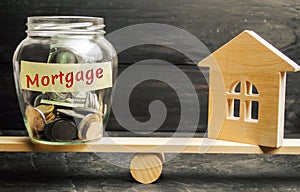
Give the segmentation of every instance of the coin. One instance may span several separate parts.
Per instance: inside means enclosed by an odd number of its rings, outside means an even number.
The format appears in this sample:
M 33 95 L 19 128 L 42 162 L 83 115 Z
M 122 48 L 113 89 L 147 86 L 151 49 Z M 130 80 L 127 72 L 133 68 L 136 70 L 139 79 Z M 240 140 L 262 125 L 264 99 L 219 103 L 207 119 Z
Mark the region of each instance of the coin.
M 58 141 L 68 141 L 76 139 L 78 134 L 77 132 L 77 128 L 74 122 L 68 119 L 57 119 L 53 124 L 51 128 L 51 136 L 53 140 Z
M 88 129 L 88 127 L 92 124 L 90 123 L 96 122 L 102 125 L 102 119 L 99 114 L 95 114 L 91 113 L 89 114 L 83 119 L 82 120 L 79 125 L 78 132 L 78 137 L 81 139 L 86 139 L 86 133 Z M 95 133 L 96 131 L 91 131 L 91 132 L 89 136 L 92 137 L 91 135 L 93 132 Z M 100 130 L 100 127 L 99 128 Z
M 54 110 L 54 105 L 49 105 L 41 104 L 43 105 L 38 105 L 36 108 L 42 112 L 46 116 Z
M 52 138 L 51 132 L 52 126 L 54 122 L 53 120 L 52 122 L 51 122 L 45 126 L 44 131 L 43 130 L 44 135 L 46 138 L 47 139 L 51 141 L 55 140 Z
M 85 139 L 91 140 L 102 136 L 103 134 L 103 127 L 102 123 L 98 122 L 91 122 L 85 133 Z
M 94 100 L 94 104 L 93 108 L 97 110 L 100 110 L 100 105 L 98 101 L 97 95 L 95 93 L 93 94 Z
M 54 119 L 55 119 L 55 116 L 53 112 L 50 113 L 45 117 L 46 121 L 46 123 L 48 123 Z
M 39 95 L 35 98 L 34 103 L 34 107 L 38 107 L 36 106 L 40 105 L 42 97 L 43 97 L 42 93 L 41 95 Z
M 86 97 L 85 106 L 83 107 L 88 108 L 94 108 L 92 107 L 93 105 L 93 98 L 91 92 L 88 92 Z
M 100 103 L 99 105 L 97 94 L 90 92 L 88 92 L 86 99 L 85 107 L 87 108 L 96 109 L 94 110 L 99 110 L 100 108 Z
M 103 110 L 103 116 L 106 116 L 107 110 L 107 104 L 105 104 Z
M 45 122 L 46 122 L 44 114 L 40 112 L 40 111 L 36 109 L 31 106 L 27 106 L 25 112 L 26 117 L 29 125 L 33 133 L 38 132 L 43 130 L 45 126 Z

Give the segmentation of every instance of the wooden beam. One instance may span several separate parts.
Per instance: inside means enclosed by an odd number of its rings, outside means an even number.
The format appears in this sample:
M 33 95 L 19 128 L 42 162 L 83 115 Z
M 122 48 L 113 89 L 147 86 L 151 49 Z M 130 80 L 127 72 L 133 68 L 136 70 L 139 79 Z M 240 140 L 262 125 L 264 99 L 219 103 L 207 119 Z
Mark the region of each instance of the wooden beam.
M 300 154 L 300 139 L 284 139 L 282 147 L 277 149 L 264 147 L 248 144 L 244 144 L 233 142 L 200 138 L 194 138 L 190 139 L 184 138 L 170 138 L 148 137 L 103 137 L 100 141 L 86 144 L 63 146 L 56 146 L 33 144 L 28 137 L 0 137 L 0 152 L 111 152 L 118 153 L 122 152 L 139 153 L 201 153 L 246 154 Z

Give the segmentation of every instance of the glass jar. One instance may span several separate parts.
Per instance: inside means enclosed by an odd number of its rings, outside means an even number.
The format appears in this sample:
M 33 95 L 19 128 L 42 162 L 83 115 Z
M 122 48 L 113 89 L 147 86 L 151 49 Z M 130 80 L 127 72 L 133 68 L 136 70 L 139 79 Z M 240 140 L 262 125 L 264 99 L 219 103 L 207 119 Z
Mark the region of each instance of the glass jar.
M 99 139 L 103 136 L 103 132 L 106 126 L 111 106 L 111 98 L 112 86 L 117 76 L 117 55 L 115 49 L 104 37 L 105 32 L 103 18 L 93 17 L 61 16 L 39 16 L 37 17 L 28 17 L 28 24 L 27 37 L 18 45 L 13 57 L 13 69 L 17 95 L 24 122 L 29 135 L 33 142 L 45 144 L 59 145 L 76 144 Z

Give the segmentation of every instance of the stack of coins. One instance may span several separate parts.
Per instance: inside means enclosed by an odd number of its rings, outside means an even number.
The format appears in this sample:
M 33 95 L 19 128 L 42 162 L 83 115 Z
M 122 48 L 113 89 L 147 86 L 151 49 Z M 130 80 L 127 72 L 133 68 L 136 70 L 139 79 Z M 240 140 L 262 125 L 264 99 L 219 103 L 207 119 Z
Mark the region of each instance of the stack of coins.
M 32 134 L 34 138 L 49 141 L 72 141 L 81 140 L 79 141 L 93 140 L 99 138 L 103 135 L 103 118 L 106 114 L 107 106 L 103 103 L 104 91 L 100 90 L 98 95 L 94 91 L 90 92 L 71 93 L 43 93 L 36 96 L 33 103 L 33 106 L 29 105 L 26 108 L 25 114 Z M 71 107 L 73 101 L 75 105 L 83 103 L 83 107 Z M 67 95 L 69 94 L 73 98 L 72 102 L 67 102 Z M 62 57 L 60 54 L 59 58 L 54 59 L 58 59 Z M 48 104 L 44 104 L 46 100 Z
M 91 140 L 99 138 L 103 135 L 103 125 L 102 114 L 97 110 L 89 108 L 77 108 L 65 107 L 54 105 L 39 104 L 35 107 L 28 105 L 25 112 L 30 129 L 33 134 L 34 138 L 39 139 L 50 141 L 66 141 L 87 140 Z
M 47 124 L 44 133 L 44 135 L 48 140 L 53 141 L 68 141 L 77 140 L 78 138 L 78 132 L 77 125 L 84 116 L 84 115 L 76 113 L 74 110 L 63 108 L 59 108 L 59 106 L 56 106 L 56 111 L 55 109 L 56 114 L 56 118 Z
M 65 118 L 57 118 L 49 123 L 46 127 L 44 133 L 44 135 L 48 140 L 53 141 L 67 141 L 76 140 L 77 138 L 77 129 L 76 124 L 73 120 Z
M 34 137 L 38 139 L 40 138 L 38 133 L 40 132 L 38 131 L 43 131 L 45 126 L 45 122 L 46 122 L 44 115 L 41 114 L 40 111 L 39 111 L 34 108 L 30 106 L 27 106 L 25 112 L 25 116 L 26 114 L 27 121 L 30 127 L 30 131 Z
M 40 137 L 40 133 L 43 132 L 45 127 L 47 123 L 54 119 L 55 117 L 54 112 L 53 114 L 54 106 L 52 105 L 40 105 L 36 107 L 35 108 L 29 105 L 29 106 L 26 107 L 25 113 L 27 120 L 28 123 L 31 129 L 32 134 L 37 138 L 39 139 Z
M 39 105 L 35 108 L 40 111 L 42 115 L 44 115 L 46 123 L 48 123 L 55 118 L 55 115 L 53 111 L 54 111 L 54 105 L 47 105 L 41 104 L 43 105 Z
M 100 109 L 100 105 L 98 101 L 97 96 L 95 93 L 88 92 L 85 105 L 86 108 L 90 108 L 98 110 Z

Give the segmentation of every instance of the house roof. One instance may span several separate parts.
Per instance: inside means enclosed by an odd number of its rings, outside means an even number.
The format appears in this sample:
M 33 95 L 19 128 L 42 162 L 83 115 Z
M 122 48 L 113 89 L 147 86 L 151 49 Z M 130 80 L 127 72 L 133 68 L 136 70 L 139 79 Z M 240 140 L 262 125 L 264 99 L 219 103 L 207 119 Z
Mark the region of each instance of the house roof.
M 235 65 L 233 64 L 242 65 L 246 65 L 244 66 L 259 68 L 259 70 L 264 69 L 279 71 L 281 72 L 286 71 L 300 71 L 300 66 L 298 65 L 261 37 L 254 32 L 249 30 L 245 30 L 240 34 L 224 45 L 209 56 L 213 58 L 207 58 L 199 62 L 198 66 L 210 66 L 212 59 L 220 65 Z

